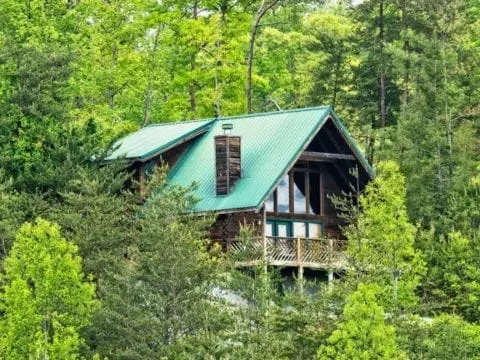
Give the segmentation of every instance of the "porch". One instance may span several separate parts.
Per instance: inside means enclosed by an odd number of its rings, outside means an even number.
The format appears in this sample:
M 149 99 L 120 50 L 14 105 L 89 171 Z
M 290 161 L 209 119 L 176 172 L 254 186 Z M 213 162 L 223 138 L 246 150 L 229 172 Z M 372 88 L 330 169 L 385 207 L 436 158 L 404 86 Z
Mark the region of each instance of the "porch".
M 264 237 L 255 237 L 244 240 L 231 240 L 227 242 L 227 252 L 231 254 L 238 266 L 251 266 L 264 264 L 281 267 L 293 267 L 299 269 L 300 276 L 304 268 L 316 270 L 339 271 L 346 269 L 347 265 L 346 246 L 346 240 L 321 238 L 317 239 L 313 238 L 287 237 L 273 236 L 266 236 Z

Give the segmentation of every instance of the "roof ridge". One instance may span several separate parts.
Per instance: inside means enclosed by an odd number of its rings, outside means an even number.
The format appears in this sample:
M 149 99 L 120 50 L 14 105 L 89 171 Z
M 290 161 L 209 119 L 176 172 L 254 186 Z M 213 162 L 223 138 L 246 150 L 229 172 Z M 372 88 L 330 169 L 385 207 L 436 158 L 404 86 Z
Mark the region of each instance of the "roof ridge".
M 319 110 L 324 110 L 331 107 L 327 105 L 322 105 L 320 106 L 308 107 L 292 109 L 281 110 L 265 112 L 260 112 L 248 114 L 233 115 L 229 116 L 213 118 L 207 118 L 191 120 L 180 120 L 176 121 L 151 124 L 143 128 L 155 127 L 180 124 L 213 121 L 233 120 L 237 119 L 264 116 L 275 114 L 293 113 L 306 111 Z
M 213 118 L 206 118 L 204 119 L 184 120 L 180 120 L 168 122 L 165 122 L 150 124 L 144 127 L 139 129 L 139 130 L 144 128 L 153 127 L 158 127 L 172 125 L 182 124 L 191 123 L 195 123 L 211 121 L 216 120 Z
M 252 114 L 235 115 L 223 117 L 215 118 L 213 119 L 217 121 L 228 120 L 232 120 L 244 118 L 263 116 L 267 116 L 269 115 L 276 114 L 293 113 L 306 111 L 319 110 L 324 110 L 332 107 L 326 105 L 322 105 L 320 106 L 308 107 L 292 109 L 281 110 L 266 112 L 250 113 Z

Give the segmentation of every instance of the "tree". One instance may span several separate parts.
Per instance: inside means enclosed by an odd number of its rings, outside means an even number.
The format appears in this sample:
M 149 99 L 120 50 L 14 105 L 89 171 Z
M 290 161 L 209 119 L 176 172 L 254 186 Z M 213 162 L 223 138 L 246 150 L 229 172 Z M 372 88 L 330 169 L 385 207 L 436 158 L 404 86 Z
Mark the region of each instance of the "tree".
M 267 13 L 270 10 L 278 4 L 282 0 L 272 0 L 268 1 L 264 0 L 261 0 L 259 6 L 253 19 L 252 26 L 250 31 L 250 35 L 248 48 L 247 55 L 247 67 L 246 86 L 247 112 L 251 113 L 253 109 L 252 106 L 252 74 L 254 58 L 255 43 L 259 27 L 262 19 Z
M 424 264 L 421 253 L 414 248 L 415 228 L 409 221 L 405 204 L 405 181 L 399 170 L 399 166 L 394 162 L 388 161 L 379 164 L 376 178 L 367 185 L 364 193 L 358 194 L 346 208 L 341 209 L 341 216 L 346 217 L 351 223 L 343 230 L 349 242 L 347 251 L 352 268 L 349 275 L 355 284 L 362 282 L 379 284 L 382 289 L 380 294 L 381 304 L 389 311 L 395 311 L 404 309 L 416 303 L 415 291 L 424 272 Z
M 305 31 L 314 36 L 315 39 L 309 47 L 308 61 L 306 71 L 310 74 L 312 78 L 310 82 L 312 85 L 309 91 L 309 97 L 312 104 L 325 103 L 338 110 L 344 110 L 348 103 L 348 99 L 352 97 L 353 68 L 352 64 L 358 63 L 359 59 L 353 51 L 352 34 L 354 31 L 354 26 L 351 20 L 346 16 L 342 14 L 337 14 L 327 9 L 321 12 L 312 13 L 307 16 L 305 20 Z
M 397 330 L 399 347 L 403 349 L 408 355 L 408 359 L 417 360 L 454 359 L 477 359 L 480 353 L 480 328 L 478 324 L 473 324 L 466 321 L 459 316 L 446 314 L 442 314 L 432 319 L 428 319 L 416 317 L 412 317 L 404 319 L 396 324 Z
M 390 325 L 385 325 L 385 315 L 382 307 L 377 304 L 375 297 L 375 288 L 364 284 L 360 284 L 355 292 L 348 297 L 343 313 L 342 318 L 333 332 L 328 339 L 327 344 L 320 347 L 317 354 L 317 359 L 322 360 L 333 359 L 331 360 L 363 359 L 367 360 L 378 359 L 401 359 L 405 358 L 405 354 L 400 351 L 397 346 L 394 327 Z
M 136 214 L 132 214 L 133 224 L 129 228 L 132 233 L 127 238 L 128 242 L 121 242 L 120 252 L 113 245 L 98 249 L 104 254 L 99 259 L 116 259 L 101 274 L 98 287 L 99 297 L 104 305 L 96 314 L 93 325 L 89 332 L 89 344 L 103 356 L 126 357 L 149 359 L 157 359 L 162 356 L 172 357 L 175 351 L 182 351 L 194 342 L 196 337 L 208 339 L 216 336 L 224 319 L 223 306 L 214 299 L 213 292 L 222 268 L 222 259 L 215 255 L 215 250 L 207 251 L 208 242 L 205 231 L 212 221 L 209 217 L 200 217 L 189 212 L 194 201 L 189 189 L 171 188 L 164 183 L 162 178 L 155 177 L 150 184 L 151 196 L 146 204 Z
M 2 277 L 3 287 L 0 306 L 2 310 L 0 348 L 3 357 L 11 359 L 42 358 L 59 359 L 74 359 L 79 357 L 79 350 L 84 341 L 80 336 L 80 331 L 90 324 L 93 312 L 99 303 L 94 299 L 95 286 L 85 280 L 82 272 L 81 259 L 77 254 L 77 247 L 62 238 L 59 226 L 38 218 L 35 223 L 25 223 L 19 231 L 12 249 L 5 263 L 5 273 Z

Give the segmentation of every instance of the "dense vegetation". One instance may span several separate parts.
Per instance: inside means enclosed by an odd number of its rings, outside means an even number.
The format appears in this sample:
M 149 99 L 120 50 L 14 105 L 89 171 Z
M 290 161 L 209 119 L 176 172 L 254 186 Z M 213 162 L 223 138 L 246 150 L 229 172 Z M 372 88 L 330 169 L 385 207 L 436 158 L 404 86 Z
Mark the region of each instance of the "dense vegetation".
M 170 358 L 177 359 L 474 359 L 480 355 L 480 0 L 378 0 L 350 1 L 138 0 L 1 0 L 0 13 L 0 357 L 8 359 L 74 359 L 79 358 L 146 359 Z M 127 176 L 118 165 L 99 166 L 109 144 L 119 136 L 150 123 L 328 104 L 342 117 L 379 173 L 364 193 L 336 200 L 340 212 L 352 223 L 345 230 L 353 268 L 332 286 L 302 283 L 280 289 L 276 274 L 253 268 L 249 275 L 235 270 L 230 260 L 207 244 L 205 230 L 213 219 L 185 215 L 193 201 L 190 190 L 166 187 L 161 172 L 148 183 L 155 196 L 145 207 L 122 186 Z

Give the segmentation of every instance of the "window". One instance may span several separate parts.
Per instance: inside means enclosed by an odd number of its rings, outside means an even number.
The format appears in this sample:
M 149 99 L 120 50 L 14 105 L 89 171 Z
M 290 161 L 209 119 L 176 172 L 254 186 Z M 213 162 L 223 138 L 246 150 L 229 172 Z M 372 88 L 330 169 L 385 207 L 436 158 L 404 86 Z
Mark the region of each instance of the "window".
M 265 210 L 268 212 L 289 213 L 291 209 L 295 213 L 300 214 L 323 215 L 322 208 L 324 204 L 322 197 L 321 185 L 322 181 L 322 174 L 311 171 L 310 172 L 298 170 L 290 173 L 282 178 L 276 190 L 273 191 L 265 202 Z M 292 197 L 293 204 L 289 204 Z
M 294 180 L 293 185 L 294 207 L 294 213 L 306 213 L 306 200 L 305 193 L 306 187 L 305 176 L 306 172 L 294 172 L 293 175 Z
M 321 224 L 319 223 L 308 223 L 308 237 L 314 239 L 318 239 L 321 237 L 322 233 Z
M 278 222 L 277 225 L 277 233 L 279 237 L 289 237 L 290 235 L 289 223 L 282 223 Z
M 287 175 L 282 178 L 280 182 L 277 190 L 278 212 L 282 213 L 286 213 L 289 212 L 289 175 Z
M 273 236 L 273 223 L 269 222 L 266 223 L 265 234 L 267 236 Z
M 313 214 L 314 215 L 319 215 L 320 213 L 320 174 L 318 173 L 310 173 L 309 176 L 309 180 L 310 184 L 309 189 L 309 213 Z
M 322 224 L 317 222 L 313 222 L 300 220 L 290 220 L 268 219 L 266 224 L 265 231 L 266 236 L 284 237 L 305 238 L 310 238 L 314 239 L 321 238 L 322 234 Z
M 274 206 L 274 202 L 275 190 L 269 197 L 266 201 L 265 204 L 265 210 L 268 212 L 273 212 L 275 211 Z
M 304 222 L 294 222 L 293 227 L 293 237 L 304 238 L 306 238 L 306 223 Z

